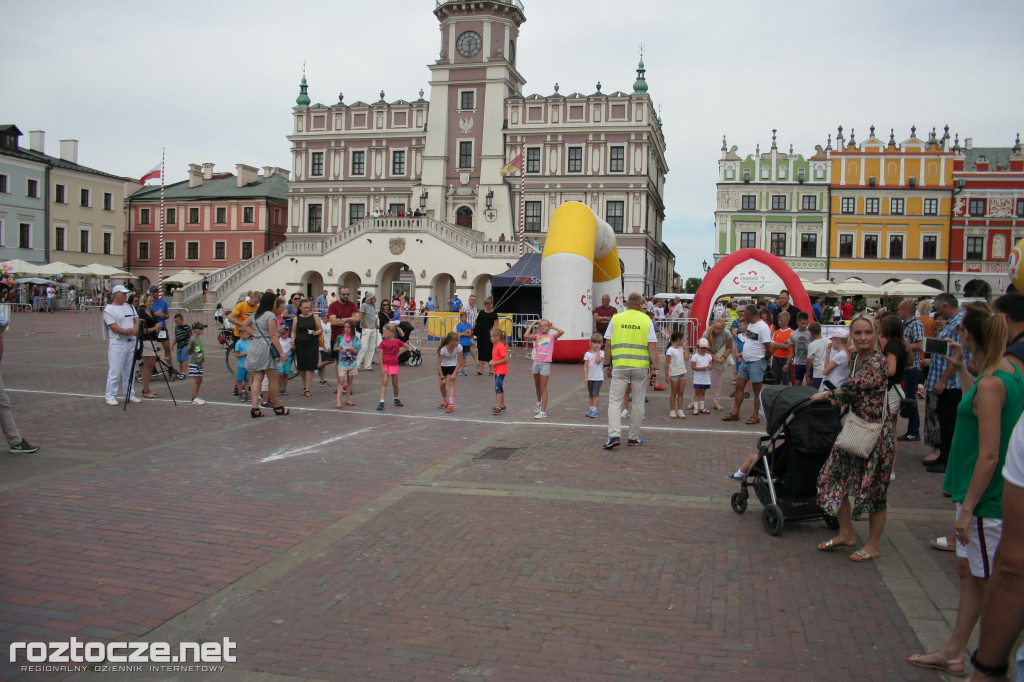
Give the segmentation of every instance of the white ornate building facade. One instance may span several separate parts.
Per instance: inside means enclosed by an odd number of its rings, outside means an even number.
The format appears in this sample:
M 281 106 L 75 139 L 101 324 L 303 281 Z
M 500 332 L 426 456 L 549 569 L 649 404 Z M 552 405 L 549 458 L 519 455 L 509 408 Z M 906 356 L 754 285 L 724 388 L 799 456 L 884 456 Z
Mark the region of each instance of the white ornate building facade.
M 642 60 L 631 92 L 603 93 L 599 82 L 593 94 L 561 94 L 556 83 L 552 95 L 522 94 L 526 80 L 516 67 L 516 49 L 525 14 L 520 0 L 439 1 L 433 13 L 440 24 L 440 51 L 430 70 L 430 99 L 386 100 L 383 90 L 376 102 L 312 103 L 304 76 L 293 112 L 292 146 L 293 170 L 288 189 L 287 242 L 258 260 L 228 268 L 211 276 L 211 290 L 227 299 L 243 289 L 287 285 L 313 292 L 338 285 L 386 293 L 404 287 L 418 300 L 489 292 L 491 276 L 505 271 L 520 256 L 516 237 L 521 219 L 528 251 L 542 248 L 549 216 L 563 201 L 582 201 L 607 220 L 617 233 L 626 290 L 650 293 L 671 288 L 675 257 L 662 240 L 666 162 L 662 127 L 649 94 Z M 504 175 L 500 171 L 521 154 L 524 179 L 516 172 Z

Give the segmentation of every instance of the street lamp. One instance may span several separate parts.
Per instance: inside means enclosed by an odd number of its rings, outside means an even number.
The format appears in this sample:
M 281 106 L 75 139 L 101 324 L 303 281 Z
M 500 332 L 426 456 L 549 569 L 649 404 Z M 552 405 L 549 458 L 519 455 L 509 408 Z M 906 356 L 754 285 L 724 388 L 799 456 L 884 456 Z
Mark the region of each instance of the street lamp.
M 493 204 L 494 192 L 490 188 L 485 196 L 486 209 L 491 209 Z
M 424 189 L 423 190 L 419 199 L 419 205 L 421 209 L 425 208 L 427 202 L 428 194 L 428 190 Z
M 706 273 L 711 269 L 706 260 L 706 258 L 702 263 L 702 268 L 705 273 Z

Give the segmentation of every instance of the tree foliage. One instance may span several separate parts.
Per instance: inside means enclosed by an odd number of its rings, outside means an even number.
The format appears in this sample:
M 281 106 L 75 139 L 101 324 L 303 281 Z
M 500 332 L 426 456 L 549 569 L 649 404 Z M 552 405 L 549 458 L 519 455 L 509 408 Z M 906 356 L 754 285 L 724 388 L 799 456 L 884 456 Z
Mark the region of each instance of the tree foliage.
M 684 286 L 683 293 L 688 293 L 692 294 L 696 293 L 702 281 L 701 278 L 692 277 L 687 279 Z

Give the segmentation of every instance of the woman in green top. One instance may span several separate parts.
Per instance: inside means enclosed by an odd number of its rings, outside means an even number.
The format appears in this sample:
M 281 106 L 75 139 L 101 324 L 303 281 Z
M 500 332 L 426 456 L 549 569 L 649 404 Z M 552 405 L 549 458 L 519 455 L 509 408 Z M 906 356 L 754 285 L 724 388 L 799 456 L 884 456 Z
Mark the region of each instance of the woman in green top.
M 935 652 L 911 655 L 907 660 L 914 665 L 941 670 L 962 677 L 965 673 L 964 655 L 968 640 L 979 618 L 985 588 L 1001 533 L 1003 476 L 1002 470 L 1011 434 L 1024 408 L 1024 379 L 1016 366 L 1003 357 L 1008 335 L 1006 320 L 986 303 L 973 303 L 966 306 L 959 332 L 962 345 L 951 343 L 951 363 L 957 370 L 965 393 L 958 407 L 956 426 L 943 486 L 957 504 L 957 516 L 954 527 L 957 544 L 957 571 L 961 583 L 955 628 L 947 644 Z M 973 353 L 972 366 L 979 378 L 976 384 L 964 361 L 964 350 Z

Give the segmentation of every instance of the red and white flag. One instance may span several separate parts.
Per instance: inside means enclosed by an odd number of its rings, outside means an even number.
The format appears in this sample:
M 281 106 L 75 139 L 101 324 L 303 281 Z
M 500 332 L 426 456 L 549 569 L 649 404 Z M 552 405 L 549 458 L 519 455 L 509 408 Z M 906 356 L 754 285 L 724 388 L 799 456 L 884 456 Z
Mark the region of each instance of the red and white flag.
M 148 180 L 153 179 L 157 179 L 161 177 L 161 164 L 157 164 L 156 166 L 144 175 L 142 177 L 140 180 L 140 184 L 145 184 Z

